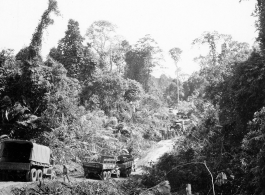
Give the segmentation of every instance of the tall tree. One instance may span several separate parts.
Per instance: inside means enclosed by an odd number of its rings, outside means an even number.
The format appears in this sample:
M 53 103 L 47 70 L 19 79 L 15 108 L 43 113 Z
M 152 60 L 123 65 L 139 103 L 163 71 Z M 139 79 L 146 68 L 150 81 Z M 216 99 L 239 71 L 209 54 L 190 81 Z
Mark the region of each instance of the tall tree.
M 218 42 L 222 39 L 226 40 L 230 40 L 231 38 L 231 36 L 230 35 L 220 34 L 216 31 L 212 32 L 204 32 L 200 37 L 193 40 L 192 44 L 194 45 L 198 44 L 200 45 L 207 44 L 209 47 L 209 55 L 211 56 L 211 60 L 213 65 L 216 65 L 217 61 L 217 46 Z
M 180 56 L 182 52 L 182 50 L 181 49 L 176 47 L 177 48 L 173 48 L 169 50 L 169 53 L 171 57 L 174 61 L 176 67 L 177 83 L 177 104 L 179 104 L 179 72 L 178 61 L 180 60 Z
M 169 76 L 169 78 L 164 74 L 162 74 L 158 80 L 158 85 L 161 90 L 164 91 L 172 81 L 172 80 Z
M 33 36 L 30 44 L 31 48 L 32 46 L 38 55 L 40 51 L 42 46 L 42 38 L 44 29 L 45 29 L 50 25 L 54 23 L 54 20 L 50 18 L 51 13 L 55 13 L 57 16 L 59 13 L 57 3 L 57 1 L 55 0 L 49 0 L 49 3 L 48 8 L 43 14 L 41 18 L 41 20 L 39 24 L 36 29 L 36 31 L 33 35 Z
M 141 85 L 138 83 L 129 79 L 124 79 L 121 75 L 113 73 L 103 73 L 105 74 L 100 73 L 95 75 L 93 82 L 88 83 L 82 90 L 81 97 L 81 103 L 89 109 L 94 109 L 99 108 L 105 111 L 106 114 L 110 114 L 111 110 L 115 110 L 124 100 L 129 101 L 134 101 L 142 95 L 143 91 Z
M 1 113 L 6 112 L 5 117 L 1 116 L 0 129 L 2 133 L 10 133 L 13 138 L 28 139 L 35 138 L 44 131 L 49 129 L 48 127 L 44 127 L 38 123 L 41 115 L 47 107 L 49 88 L 50 90 L 49 73 L 49 68 L 44 65 L 40 55 L 42 43 L 42 36 L 45 29 L 54 22 L 49 16 L 53 13 L 59 14 L 56 0 L 49 0 L 48 8 L 44 12 L 37 27 L 35 32 L 32 37 L 29 47 L 22 49 L 16 56 L 17 61 L 16 62 L 12 56 L 13 61 L 17 68 L 6 74 L 4 80 L 5 80 L 3 90 L 0 94 L 2 102 Z M 12 64 L 9 58 L 4 60 L 5 71 L 6 69 L 7 71 Z
M 86 36 L 88 39 L 89 43 L 96 52 L 96 53 L 98 57 L 98 63 L 100 68 L 103 69 L 108 69 L 108 65 L 110 65 L 110 70 L 112 70 L 112 61 L 111 57 L 113 46 L 113 42 L 115 38 L 116 33 L 115 32 L 117 27 L 115 25 L 108 21 L 103 20 L 99 20 L 92 23 L 88 29 L 87 28 Z M 106 60 L 110 59 L 109 60 L 109 61 Z
M 146 36 L 138 40 L 138 41 L 133 47 L 133 48 L 126 53 L 125 62 L 126 60 L 126 67 L 125 76 L 128 78 L 135 80 L 139 82 L 143 85 L 144 90 L 147 91 L 149 90 L 149 83 L 153 69 L 154 67 L 159 66 L 160 66 L 160 63 L 163 58 L 162 51 L 155 40 L 149 35 L 146 35 Z
M 54 23 L 54 20 L 49 16 L 53 13 L 54 13 L 58 16 L 59 12 L 56 0 L 49 0 L 49 2 L 47 10 L 45 10 L 37 27 L 34 34 L 33 35 L 30 44 L 30 46 L 21 50 L 17 55 L 16 58 L 22 60 L 30 60 L 36 57 L 42 58 L 40 56 L 40 53 L 42 45 L 42 39 L 44 30 L 47 29 L 48 26 Z
M 93 62 L 92 55 L 89 46 L 85 47 L 83 44 L 84 38 L 81 36 L 79 28 L 79 24 L 78 22 L 71 19 L 70 19 L 68 23 L 68 25 L 64 38 L 63 38 L 59 41 L 58 46 L 57 48 L 52 48 L 49 54 L 49 55 L 57 61 L 64 65 L 67 71 L 67 76 L 81 80 L 87 79 L 82 77 L 82 76 L 85 72 L 88 77 L 89 77 L 93 71 L 95 67 L 95 62 Z
M 117 70 L 117 72 L 123 75 L 125 70 L 124 69 L 126 64 L 125 59 L 125 55 L 131 48 L 131 47 L 128 41 L 124 40 L 122 41 L 118 41 L 114 46 L 112 50 L 111 57 L 112 55 L 111 60 L 115 63 Z
M 205 78 L 207 82 L 206 81 L 207 86 L 205 87 L 206 91 L 206 96 L 208 96 L 215 105 L 217 103 L 220 96 L 220 94 L 217 89 L 219 84 L 223 82 L 226 77 L 231 76 L 232 72 L 232 68 L 235 63 L 246 61 L 252 51 L 247 43 L 241 43 L 233 40 L 230 35 L 220 34 L 215 31 L 213 32 L 204 32 L 201 37 L 194 40 L 193 43 L 200 46 L 206 44 L 209 48 L 209 53 L 205 56 L 200 56 L 194 59 L 198 62 L 201 67 L 200 71 L 200 75 Z M 220 47 L 221 52 L 216 52 L 220 49 L 217 48 Z
M 262 0 L 257 0 L 257 4 L 256 8 L 254 12 L 258 19 L 257 20 L 256 25 L 257 29 L 259 32 L 258 38 L 257 39 L 259 42 L 260 47 L 263 54 L 265 54 L 265 2 Z
M 199 72 L 194 72 L 188 79 L 188 80 L 183 83 L 184 97 L 184 99 L 186 99 L 190 96 L 195 95 L 193 94 L 197 93 L 198 97 L 203 97 L 205 93 L 205 88 L 207 85 L 207 83 L 204 77 L 199 74 Z

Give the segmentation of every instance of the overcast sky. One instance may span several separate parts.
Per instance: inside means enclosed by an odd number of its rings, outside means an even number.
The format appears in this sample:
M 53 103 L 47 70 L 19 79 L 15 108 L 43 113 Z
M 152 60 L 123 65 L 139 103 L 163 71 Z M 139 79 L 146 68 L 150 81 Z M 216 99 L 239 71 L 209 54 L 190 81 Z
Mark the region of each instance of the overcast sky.
M 168 55 L 168 51 L 174 47 L 180 47 L 183 51 L 179 64 L 183 72 L 189 74 L 198 69 L 198 65 L 193 62 L 193 58 L 200 54 L 200 49 L 196 47 L 191 47 L 191 42 L 205 31 L 218 31 L 219 33 L 232 35 L 233 39 L 237 41 L 253 44 L 257 33 L 254 24 L 256 19 L 250 15 L 254 10 L 256 1 L 243 1 L 239 4 L 239 0 L 57 0 L 61 16 L 53 16 L 55 21 L 53 25 L 49 27 L 44 36 L 44 40 L 42 54 L 45 58 L 51 47 L 56 46 L 59 40 L 63 37 L 67 27 L 68 20 L 73 19 L 78 21 L 80 26 L 81 34 L 84 35 L 87 29 L 94 21 L 101 20 L 106 20 L 118 26 L 118 33 L 127 39 L 131 45 L 148 33 L 157 41 L 164 53 L 166 69 L 160 70 L 156 70 L 155 75 L 164 73 L 174 78 L 175 67 L 173 62 Z M 48 4 L 48 0 L 0 0 L 0 49 L 7 48 L 14 49 L 16 53 L 23 47 L 28 45 L 41 16 Z

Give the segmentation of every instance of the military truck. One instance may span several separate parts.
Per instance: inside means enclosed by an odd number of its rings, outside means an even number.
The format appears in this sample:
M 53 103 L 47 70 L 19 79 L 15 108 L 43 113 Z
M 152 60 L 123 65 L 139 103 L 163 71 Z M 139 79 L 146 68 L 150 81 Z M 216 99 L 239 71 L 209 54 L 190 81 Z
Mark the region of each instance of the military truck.
M 50 148 L 45 146 L 34 143 L 30 141 L 20 140 L 14 140 L 9 139 L 1 141 L 0 146 L 0 180 L 15 180 L 34 181 L 38 181 L 43 179 L 43 177 L 47 177 L 53 179 L 55 174 L 52 169 L 53 161 L 51 158 L 51 152 Z
M 170 126 L 170 130 L 176 133 L 174 134 L 176 135 L 180 135 L 184 133 L 184 121 L 182 120 L 175 120 L 177 121 L 172 121 Z
M 116 164 L 117 160 L 118 159 L 113 156 L 101 156 L 99 162 L 93 161 L 87 162 L 83 162 L 84 174 L 86 178 L 98 177 L 103 180 L 107 180 L 110 179 L 112 174 L 116 175 L 117 178 L 121 177 L 120 176 L 120 172 L 119 168 Z
M 134 160 L 132 156 L 128 154 L 125 154 L 118 156 L 118 161 L 116 163 L 119 168 L 120 168 L 120 172 L 121 176 L 125 177 L 129 177 L 132 171 Z

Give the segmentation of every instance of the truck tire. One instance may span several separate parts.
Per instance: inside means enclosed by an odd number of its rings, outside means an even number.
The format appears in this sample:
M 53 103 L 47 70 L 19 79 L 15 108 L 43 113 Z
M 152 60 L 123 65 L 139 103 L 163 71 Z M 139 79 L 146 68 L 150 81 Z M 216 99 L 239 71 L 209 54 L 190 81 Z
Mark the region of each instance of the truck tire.
M 102 176 L 102 180 L 107 180 L 108 176 L 107 177 L 107 172 L 105 171 L 103 171 L 102 174 L 101 178 Z
M 30 177 L 30 181 L 34 182 L 35 181 L 37 180 L 37 172 L 35 168 L 33 168 L 32 170 L 31 168 L 30 175 L 29 179 Z
M 108 178 L 106 179 L 111 179 L 111 172 L 109 171 L 107 172 L 107 176 Z
M 120 170 L 117 170 L 116 173 L 116 178 L 119 178 L 120 176 Z
M 37 181 L 41 181 L 43 177 L 43 173 L 41 169 L 38 169 L 37 172 Z
M 126 173 L 126 177 L 130 177 L 132 170 L 131 169 L 127 169 Z

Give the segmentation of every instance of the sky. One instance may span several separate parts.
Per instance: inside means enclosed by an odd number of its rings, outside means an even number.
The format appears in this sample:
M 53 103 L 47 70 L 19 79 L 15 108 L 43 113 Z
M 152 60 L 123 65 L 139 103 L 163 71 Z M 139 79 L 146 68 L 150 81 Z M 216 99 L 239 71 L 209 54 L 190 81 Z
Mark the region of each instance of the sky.
M 162 74 L 175 78 L 175 65 L 167 52 L 172 48 L 177 47 L 182 50 L 181 59 L 178 64 L 184 74 L 190 74 L 195 71 L 199 70 L 199 66 L 192 60 L 201 54 L 205 54 L 206 50 L 202 48 L 191 45 L 192 41 L 200 36 L 204 31 L 216 31 L 220 33 L 232 35 L 233 39 L 240 42 L 246 42 L 253 45 L 257 36 L 257 32 L 255 26 L 255 18 L 251 15 L 255 8 L 256 1 L 251 0 L 239 2 L 239 0 L 57 0 L 61 16 L 51 16 L 54 20 L 54 24 L 48 28 L 44 35 L 43 40 L 42 56 L 45 58 L 52 47 L 56 47 L 59 40 L 64 37 L 69 19 L 73 19 L 79 22 L 81 34 L 85 35 L 87 29 L 94 21 L 101 20 L 106 20 L 118 26 L 117 33 L 121 35 L 131 44 L 135 44 L 137 40 L 149 34 L 154 38 L 162 50 L 165 59 L 162 63 L 165 68 L 161 69 L 159 68 L 155 69 L 153 75 L 158 77 Z M 48 0 L 0 0 L 0 49 L 14 49 L 15 53 L 29 44 L 33 33 L 38 24 L 42 14 L 47 8 Z

